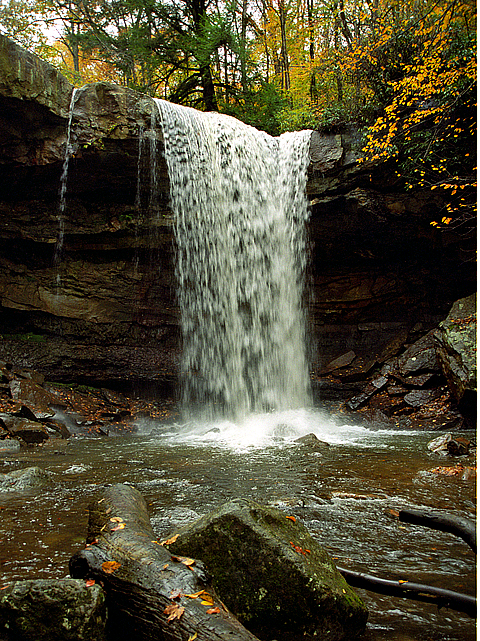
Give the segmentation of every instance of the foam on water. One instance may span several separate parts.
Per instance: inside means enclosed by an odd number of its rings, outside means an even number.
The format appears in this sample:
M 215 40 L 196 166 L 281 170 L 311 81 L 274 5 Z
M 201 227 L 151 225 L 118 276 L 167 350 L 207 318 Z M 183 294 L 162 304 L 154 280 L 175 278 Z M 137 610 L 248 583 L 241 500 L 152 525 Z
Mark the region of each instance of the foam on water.
M 173 424 L 168 426 L 145 422 L 138 425 L 140 434 L 151 434 L 154 438 L 158 437 L 167 444 L 175 446 L 188 444 L 200 447 L 208 447 L 213 445 L 238 451 L 253 448 L 278 447 L 287 446 L 299 438 L 308 434 L 314 434 L 318 439 L 331 445 L 354 445 L 359 448 L 389 449 L 397 436 L 408 433 L 392 430 L 376 429 L 350 424 L 346 424 L 337 417 L 333 417 L 323 410 L 310 408 L 299 408 L 275 412 L 261 413 L 252 413 L 237 421 L 222 419 L 208 421 L 200 420 L 191 420 L 182 424 Z

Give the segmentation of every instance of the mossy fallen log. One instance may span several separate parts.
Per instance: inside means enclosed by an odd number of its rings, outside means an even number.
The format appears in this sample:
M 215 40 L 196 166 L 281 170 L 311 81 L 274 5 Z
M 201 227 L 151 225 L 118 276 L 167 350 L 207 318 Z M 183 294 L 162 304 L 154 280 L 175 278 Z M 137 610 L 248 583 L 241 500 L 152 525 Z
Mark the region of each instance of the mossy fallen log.
M 105 489 L 99 499 L 90 505 L 87 547 L 74 555 L 70 561 L 70 573 L 73 578 L 93 579 L 102 585 L 106 593 L 108 613 L 108 630 L 110 638 L 140 641 L 186 641 L 193 638 L 199 641 L 254 641 L 258 639 L 239 623 L 218 598 L 209 584 L 209 578 L 201 561 L 174 556 L 156 540 L 151 526 L 146 503 L 140 492 L 130 486 L 118 484 Z

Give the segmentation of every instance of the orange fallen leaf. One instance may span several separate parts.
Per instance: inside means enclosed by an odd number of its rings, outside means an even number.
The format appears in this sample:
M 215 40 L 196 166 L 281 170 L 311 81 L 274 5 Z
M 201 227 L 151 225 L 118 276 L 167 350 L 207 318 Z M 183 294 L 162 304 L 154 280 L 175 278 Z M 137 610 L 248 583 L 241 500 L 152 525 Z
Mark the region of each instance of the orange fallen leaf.
M 403 584 L 401 583 L 406 583 L 409 581 L 405 580 L 398 580 L 398 583 Z
M 85 583 L 86 587 L 90 587 L 94 585 L 95 584 L 95 580 L 93 579 L 87 579 Z
M 184 612 L 185 608 L 177 603 L 172 603 L 165 608 L 164 613 L 168 615 L 167 621 L 171 621 L 175 619 L 180 619 Z
M 119 523 L 123 522 L 123 518 L 119 517 L 112 517 L 111 516 L 110 521 Z
M 169 565 L 167 562 L 162 568 L 162 570 L 166 570 L 169 566 Z
M 205 590 L 201 590 L 197 592 L 190 594 L 185 594 L 186 597 L 193 599 L 197 599 L 200 595 L 205 594 Z
M 182 563 L 187 566 L 191 566 L 195 564 L 195 559 L 190 558 L 181 556 L 172 556 L 171 558 L 173 562 L 178 562 Z
M 111 528 L 111 532 L 117 531 L 125 528 L 125 523 L 118 523 L 115 527 Z
M 213 607 L 215 608 L 210 608 L 210 609 L 206 611 L 208 614 L 220 613 L 220 611 L 219 607 Z
M 93 545 L 96 545 L 98 543 L 98 539 L 96 537 L 95 540 L 94 540 L 90 543 L 86 543 L 85 546 L 87 548 Z
M 176 541 L 179 535 L 178 533 L 170 538 L 160 542 L 159 544 L 163 546 L 166 545 L 168 545 Z
M 294 523 L 296 522 L 296 518 L 293 516 L 286 516 L 286 518 L 290 520 Z
M 211 595 L 206 592 L 204 592 L 203 600 L 201 602 L 202 605 L 213 605 L 214 603 L 213 597 Z
M 108 574 L 112 573 L 121 566 L 121 564 L 115 561 L 105 561 L 101 566 L 103 571 Z
M 440 466 L 429 470 L 430 473 L 439 474 L 447 476 L 458 476 L 464 472 L 464 466 L 460 464 L 455 465 L 457 466 Z
M 312 552 L 308 549 L 303 549 L 302 547 L 298 546 L 291 541 L 290 542 L 290 543 L 294 551 L 305 556 Z

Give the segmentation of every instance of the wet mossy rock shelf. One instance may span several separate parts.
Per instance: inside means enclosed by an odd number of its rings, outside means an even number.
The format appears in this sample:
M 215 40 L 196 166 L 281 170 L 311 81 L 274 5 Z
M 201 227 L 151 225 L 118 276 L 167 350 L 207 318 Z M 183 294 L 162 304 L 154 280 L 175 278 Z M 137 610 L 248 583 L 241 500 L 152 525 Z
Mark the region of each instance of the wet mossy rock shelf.
M 180 345 L 179 314 L 176 299 L 173 229 L 161 125 L 152 98 L 119 86 L 103 82 L 87 85 L 75 93 L 70 140 L 74 152 L 68 165 L 61 264 L 54 265 L 55 246 L 59 235 L 59 192 L 65 157 L 68 118 L 73 87 L 51 66 L 0 35 L 0 360 L 35 369 L 51 380 L 118 386 L 150 385 L 169 394 L 177 381 Z M 393 167 L 388 163 L 357 165 L 362 132 L 352 125 L 337 133 L 312 134 L 307 189 L 311 212 L 308 223 L 309 259 L 308 333 L 313 373 L 318 375 L 330 362 L 351 352 L 365 363 L 378 358 L 387 347 L 411 334 L 426 334 L 446 318 L 454 302 L 476 291 L 476 269 L 469 257 L 469 244 L 453 229 L 441 233 L 429 224 L 443 212 L 442 190 L 402 193 Z M 157 143 L 156 169 L 158 197 L 155 217 L 149 214 L 152 163 L 149 142 L 154 132 Z M 138 143 L 141 132 L 146 136 L 143 147 Z

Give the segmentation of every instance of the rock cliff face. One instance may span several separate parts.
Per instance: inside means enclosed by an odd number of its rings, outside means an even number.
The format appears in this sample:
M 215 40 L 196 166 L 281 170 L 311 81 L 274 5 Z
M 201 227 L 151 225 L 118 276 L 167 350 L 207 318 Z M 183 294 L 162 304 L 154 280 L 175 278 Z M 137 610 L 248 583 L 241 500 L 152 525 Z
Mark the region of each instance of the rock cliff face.
M 73 87 L 49 65 L 0 36 L 0 333 L 0 358 L 22 367 L 33 367 L 55 381 L 150 384 L 169 389 L 177 378 L 180 337 L 175 293 L 174 252 L 171 213 L 168 207 L 168 177 L 162 151 L 162 134 L 151 98 L 112 84 L 98 83 L 85 86 L 74 94 L 70 141 L 73 154 L 69 159 L 64 214 L 60 214 L 60 184 L 65 165 L 68 120 Z M 309 225 L 310 260 L 308 306 L 312 362 L 315 371 L 352 349 L 360 357 L 376 355 L 396 337 L 412 330 L 427 332 L 445 318 L 453 302 L 476 291 L 476 272 L 454 231 L 442 233 L 428 225 L 445 206 L 437 192 L 406 194 L 397 191 L 394 171 L 386 164 L 376 166 L 356 165 L 361 136 L 353 127 L 339 134 L 312 135 L 308 188 L 311 210 Z M 156 164 L 158 180 L 155 216 L 151 216 L 151 163 Z M 56 255 L 60 233 L 64 233 L 61 256 Z

